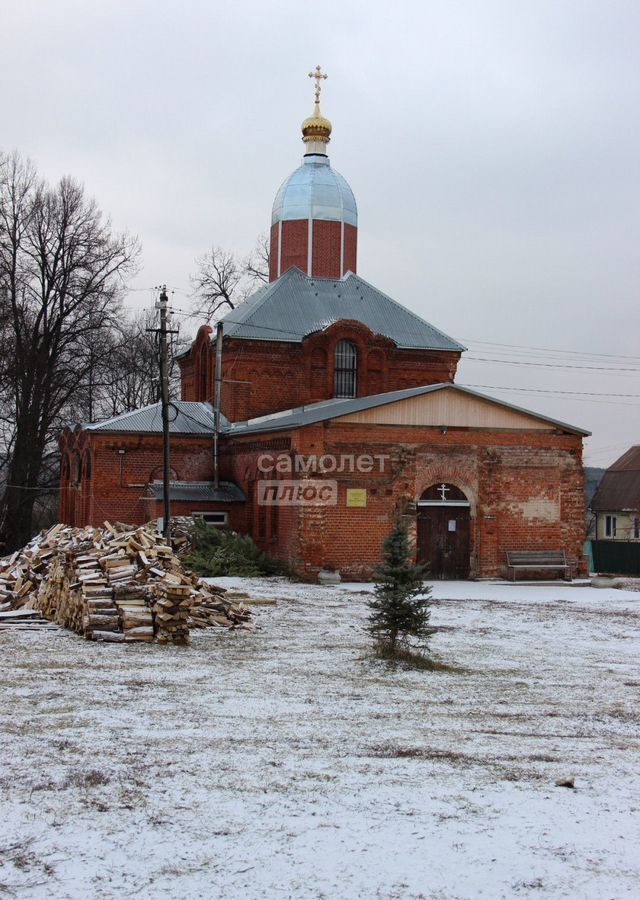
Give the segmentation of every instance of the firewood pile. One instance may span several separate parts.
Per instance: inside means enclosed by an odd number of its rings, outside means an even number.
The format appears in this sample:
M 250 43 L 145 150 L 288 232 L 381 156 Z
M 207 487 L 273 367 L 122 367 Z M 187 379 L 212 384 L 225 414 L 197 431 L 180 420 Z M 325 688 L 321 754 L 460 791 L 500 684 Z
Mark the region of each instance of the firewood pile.
M 7 631 L 39 631 L 48 630 L 59 631 L 58 627 L 51 623 L 36 610 L 28 609 L 20 609 L 16 610 L 8 610 L 0 611 L 0 632 Z
M 195 527 L 195 522 L 193 517 L 189 516 L 176 516 L 170 518 L 170 528 L 171 544 L 178 556 L 182 556 L 191 551 L 194 544 L 193 538 Z
M 35 610 L 47 620 L 70 629 L 92 640 L 117 643 L 130 642 L 189 643 L 190 628 L 215 626 L 251 630 L 251 612 L 242 602 L 225 598 L 225 589 L 205 583 L 196 575 L 184 569 L 174 550 L 151 526 L 132 527 L 106 522 L 102 528 L 57 525 L 37 537 L 24 549 L 0 560 L 0 611 Z

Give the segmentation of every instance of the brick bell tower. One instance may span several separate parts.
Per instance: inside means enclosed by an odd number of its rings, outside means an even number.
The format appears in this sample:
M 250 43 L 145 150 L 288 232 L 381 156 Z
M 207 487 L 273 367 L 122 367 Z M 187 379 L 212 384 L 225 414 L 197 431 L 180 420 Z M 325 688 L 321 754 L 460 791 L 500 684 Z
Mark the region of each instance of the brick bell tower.
M 349 271 L 356 273 L 357 241 L 357 208 L 353 192 L 344 178 L 330 166 L 327 149 L 332 129 L 330 121 L 322 116 L 320 110 L 321 81 L 327 78 L 319 66 L 308 76 L 316 80 L 314 113 L 301 124 L 305 151 L 302 164 L 283 182 L 274 200 L 270 238 L 270 282 L 275 280 L 295 265 L 310 277 L 340 278 Z

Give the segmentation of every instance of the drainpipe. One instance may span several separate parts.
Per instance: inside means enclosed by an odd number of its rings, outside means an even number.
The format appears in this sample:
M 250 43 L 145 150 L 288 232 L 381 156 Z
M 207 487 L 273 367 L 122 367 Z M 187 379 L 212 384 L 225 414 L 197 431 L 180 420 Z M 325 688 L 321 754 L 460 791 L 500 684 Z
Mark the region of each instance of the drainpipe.
M 217 322 L 216 341 L 215 372 L 214 413 L 214 490 L 218 491 L 219 485 L 219 434 L 220 430 L 221 396 L 222 372 L 221 373 L 222 358 L 223 322 Z

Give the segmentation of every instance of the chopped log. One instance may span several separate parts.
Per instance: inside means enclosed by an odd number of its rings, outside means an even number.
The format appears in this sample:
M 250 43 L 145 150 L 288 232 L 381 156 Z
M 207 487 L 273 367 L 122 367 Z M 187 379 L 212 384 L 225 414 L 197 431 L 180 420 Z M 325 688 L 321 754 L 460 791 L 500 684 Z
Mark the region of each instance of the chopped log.
M 132 628 L 126 631 L 124 636 L 126 641 L 153 641 L 154 637 L 154 630 L 152 626 L 137 626 L 139 627 Z
M 106 631 L 95 631 L 89 633 L 92 639 L 99 642 L 124 643 L 126 638 L 124 634 L 120 632 Z

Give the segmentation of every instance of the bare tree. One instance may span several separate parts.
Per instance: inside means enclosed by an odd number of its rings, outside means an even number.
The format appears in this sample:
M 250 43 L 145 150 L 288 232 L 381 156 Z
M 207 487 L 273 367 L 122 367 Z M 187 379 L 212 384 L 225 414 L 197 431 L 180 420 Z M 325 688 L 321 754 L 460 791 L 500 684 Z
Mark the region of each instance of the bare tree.
M 159 345 L 156 330 L 156 314 L 148 310 L 143 310 L 124 318 L 109 329 L 91 336 L 91 346 L 86 378 L 74 396 L 73 402 L 65 412 L 71 421 L 99 421 L 158 402 L 160 395 Z M 169 362 L 170 397 L 176 397 L 179 393 L 178 366 L 175 358 L 177 354 L 177 334 L 170 334 Z
M 0 379 L 6 387 L 5 404 L 13 409 L 10 430 L 11 453 L 7 469 L 7 482 L 0 512 L 0 531 L 11 548 L 21 546 L 31 537 L 34 502 L 40 488 L 46 454 L 76 393 L 85 382 L 92 363 L 89 336 L 103 333 L 111 328 L 118 317 L 120 297 L 127 277 L 133 273 L 139 248 L 136 240 L 126 235 L 115 235 L 94 201 L 87 198 L 81 185 L 66 176 L 52 188 L 39 179 L 33 166 L 15 154 L 0 156 L 0 323 L 3 333 L 0 342 L 11 351 L 3 361 Z
M 239 286 L 244 274 L 242 266 L 235 254 L 219 247 L 214 246 L 205 254 L 196 260 L 197 270 L 191 278 L 192 285 L 199 305 L 198 311 L 205 315 L 208 321 L 213 321 L 220 317 L 221 312 L 236 308 L 240 300 Z
M 106 382 L 103 386 L 103 415 L 113 416 L 155 403 L 160 399 L 160 380 L 158 335 L 151 330 L 156 324 L 152 313 L 143 312 L 123 322 L 119 327 L 114 348 L 113 365 L 109 367 Z
M 270 260 L 270 242 L 267 233 L 262 233 L 257 238 L 254 248 L 245 261 L 244 266 L 246 275 L 250 282 L 254 290 L 262 284 L 269 284 Z
M 244 259 L 232 252 L 214 245 L 207 253 L 196 259 L 196 273 L 190 277 L 196 300 L 196 311 L 204 316 L 208 322 L 214 322 L 227 312 L 234 309 L 243 302 L 259 287 L 269 282 L 269 244 L 267 236 L 263 234 L 258 237 L 253 251 Z

